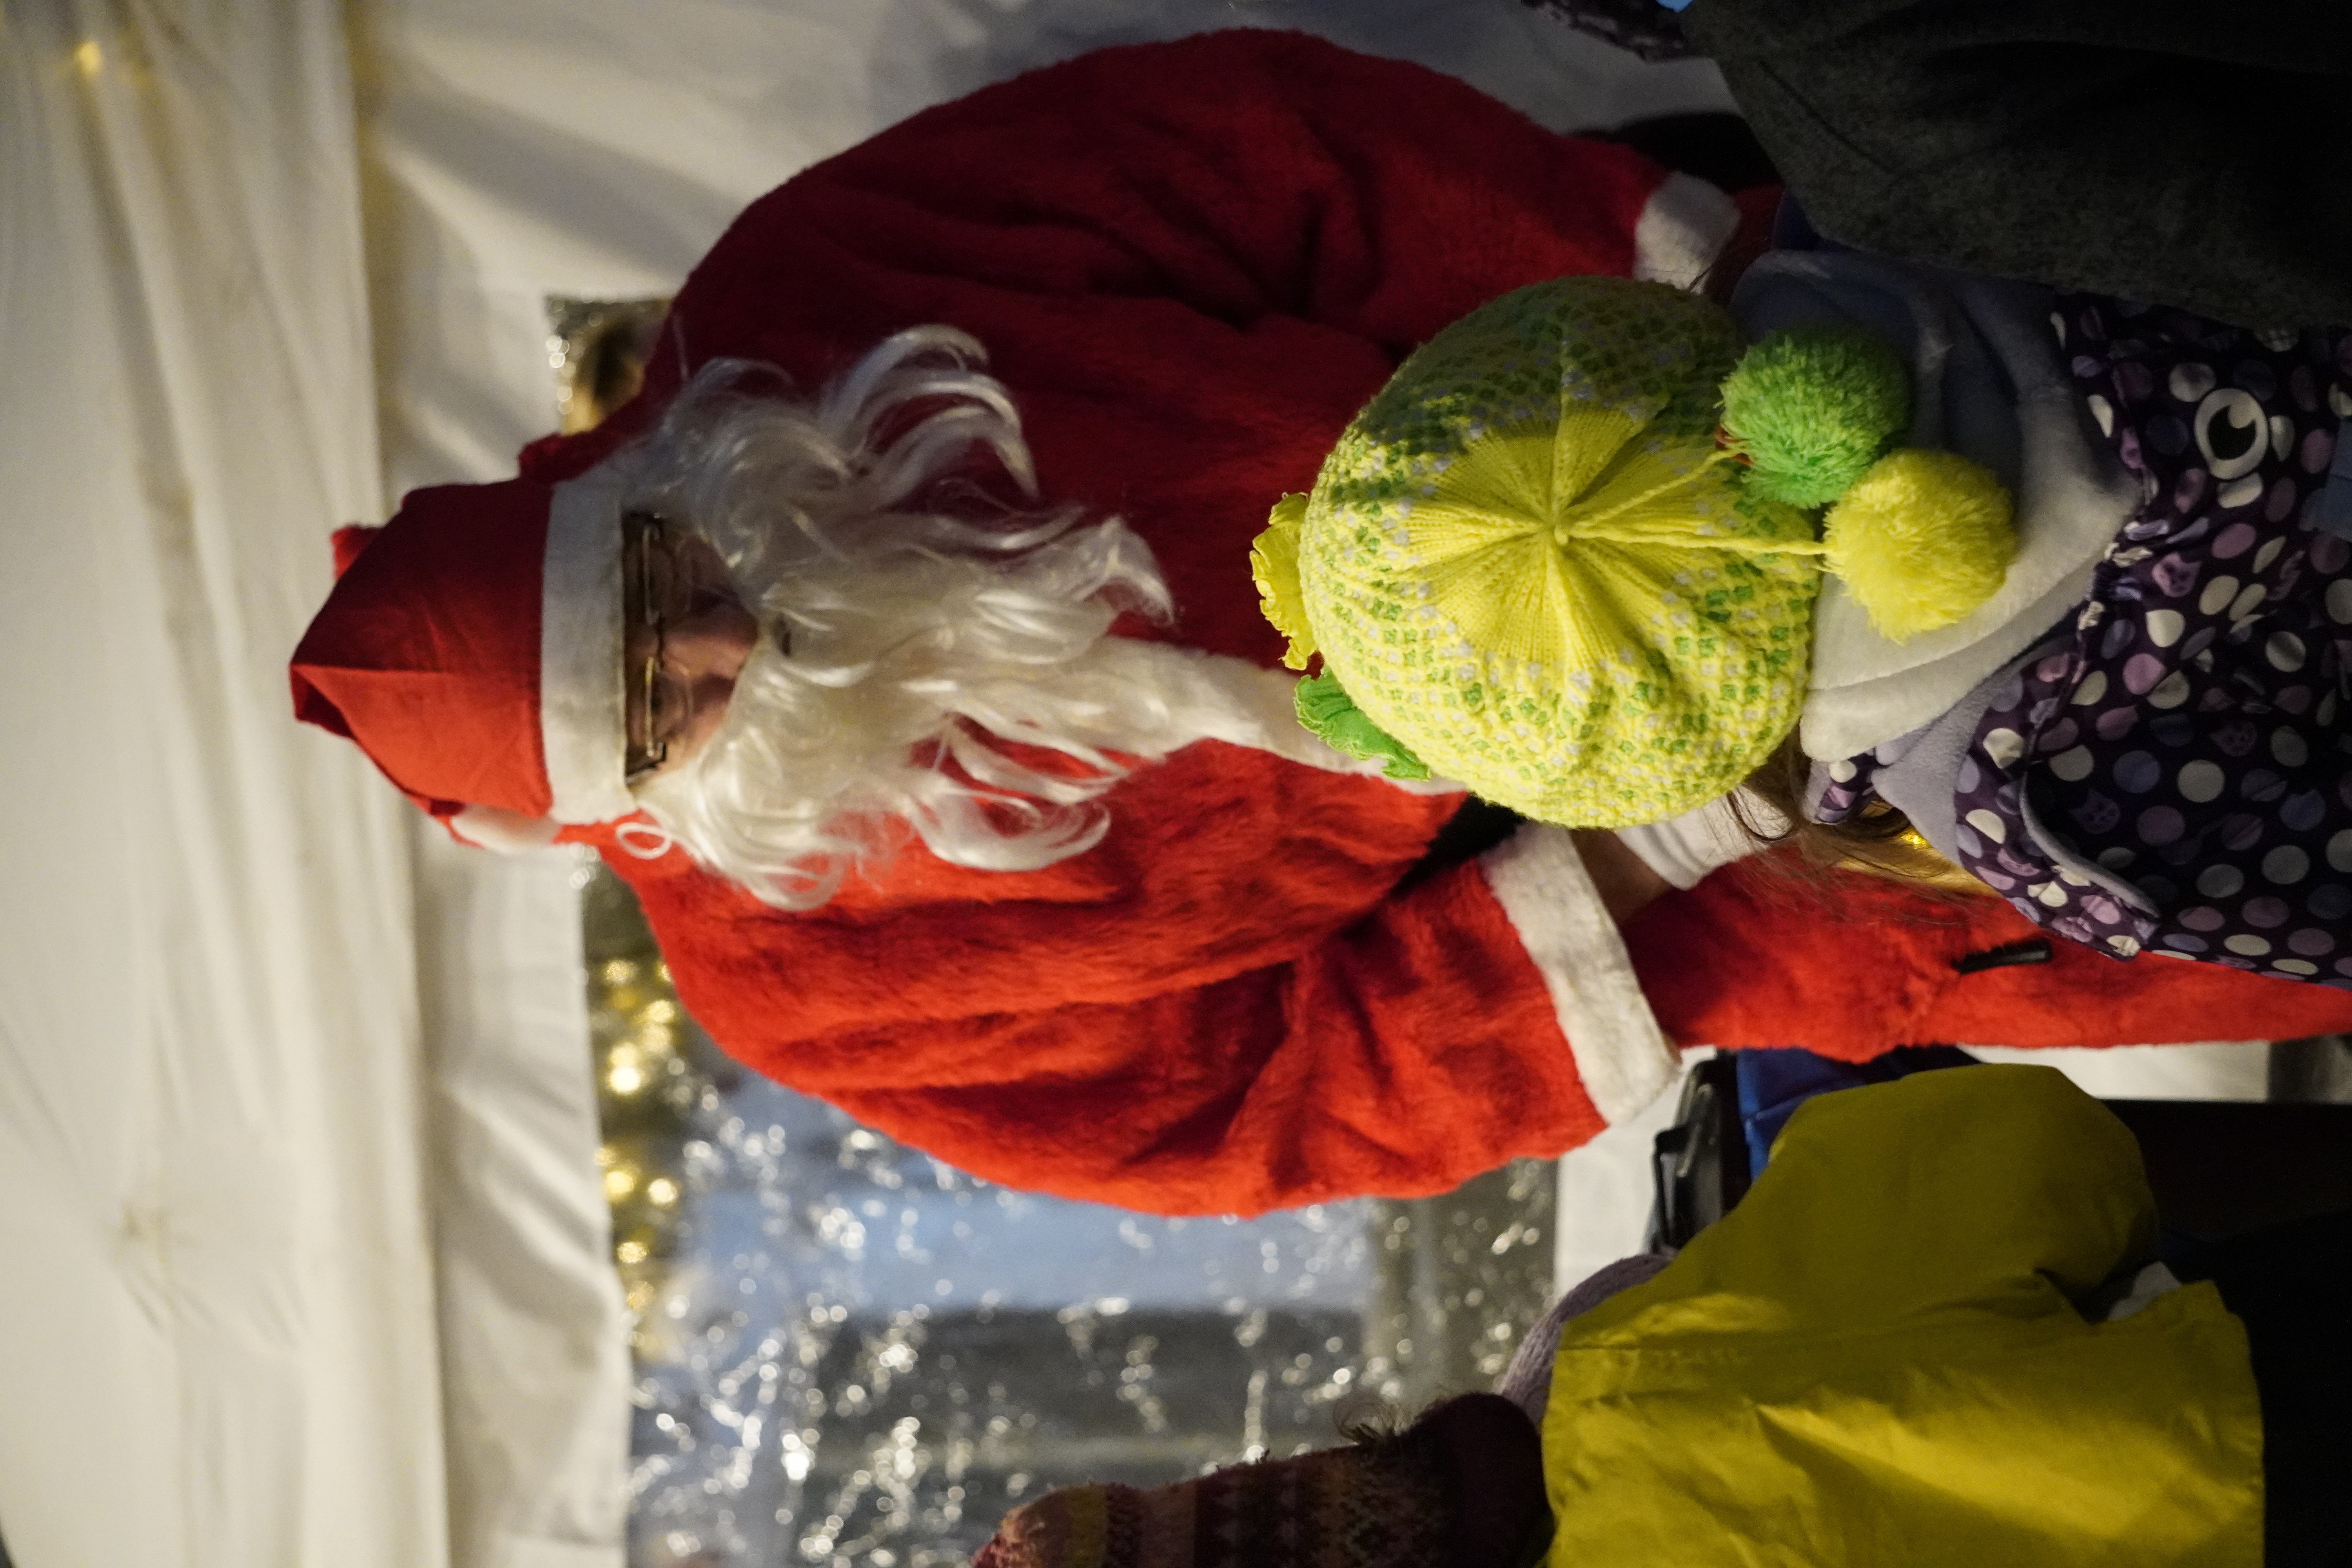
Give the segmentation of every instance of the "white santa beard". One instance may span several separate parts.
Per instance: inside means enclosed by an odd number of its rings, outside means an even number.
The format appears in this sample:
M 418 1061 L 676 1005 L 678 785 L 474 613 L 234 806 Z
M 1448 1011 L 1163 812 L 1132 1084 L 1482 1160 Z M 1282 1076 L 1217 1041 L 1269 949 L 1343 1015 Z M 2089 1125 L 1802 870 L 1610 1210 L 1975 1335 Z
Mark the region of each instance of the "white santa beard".
M 1124 657 L 1107 632 L 1117 613 L 1103 593 L 1150 563 L 1139 542 L 1117 521 L 1072 531 L 1011 561 L 908 557 L 890 563 L 807 563 L 761 596 L 763 634 L 739 677 L 721 728 L 689 762 L 641 785 L 637 797 L 665 832 L 702 863 L 782 908 L 822 904 L 854 866 L 874 867 L 910 834 L 949 862 L 992 869 L 1034 869 L 1089 848 L 1108 825 L 1099 800 L 1136 759 L 1157 760 L 1179 736 L 1163 663 Z M 1038 769 L 1005 750 L 1001 740 L 1048 750 L 1078 764 L 1068 772 Z
M 974 475 L 989 470 L 1034 499 L 1030 457 L 1010 395 L 982 371 L 980 345 L 949 328 L 922 328 L 894 335 L 813 401 L 752 394 L 772 374 L 737 363 L 707 365 L 681 393 L 646 448 L 646 476 L 635 501 L 708 537 L 766 628 L 739 677 L 720 729 L 692 759 L 639 786 L 635 795 L 669 840 L 779 908 L 822 904 L 854 865 L 872 866 L 912 834 L 950 862 L 999 869 L 1034 868 L 1085 850 L 1106 830 L 1101 796 L 1134 758 L 1156 759 L 1170 747 L 1170 706 L 1149 663 L 1095 656 L 1121 606 L 1165 616 L 1170 601 L 1149 548 L 1117 519 L 1076 528 L 1076 509 L 1021 511 L 991 498 Z M 998 737 L 1073 758 L 1077 778 L 1029 766 L 1003 749 Z

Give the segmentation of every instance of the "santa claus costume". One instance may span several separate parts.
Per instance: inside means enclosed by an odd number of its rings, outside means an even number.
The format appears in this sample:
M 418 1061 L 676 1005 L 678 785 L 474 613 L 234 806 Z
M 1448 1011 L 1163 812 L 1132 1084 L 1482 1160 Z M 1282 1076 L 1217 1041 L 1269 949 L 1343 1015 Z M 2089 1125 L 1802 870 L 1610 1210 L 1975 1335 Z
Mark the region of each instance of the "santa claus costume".
M 1981 967 L 1966 959 L 2034 933 L 1997 901 L 1945 902 L 1860 876 L 1794 895 L 1764 867 L 1735 865 L 1654 902 L 1620 936 L 1564 830 L 1528 825 L 1473 858 L 1444 852 L 1459 792 L 1394 784 L 1297 728 L 1279 639 L 1259 613 L 1246 557 L 1274 499 L 1308 485 L 1335 437 L 1415 345 L 1483 301 L 1536 279 L 1578 272 L 1691 282 L 1741 221 L 1732 200 L 1611 143 L 1554 136 L 1452 79 L 1295 36 L 1251 30 L 1087 55 L 927 112 L 791 181 L 745 212 L 678 294 L 639 397 L 604 428 L 530 447 L 514 481 L 417 491 L 343 576 L 293 662 L 299 716 L 357 740 L 407 794 L 474 841 L 592 841 L 639 895 L 685 1005 L 724 1048 L 753 1068 L 981 1175 L 1020 1186 L 1168 1213 L 1245 1213 L 1353 1194 L 1438 1192 L 1515 1155 L 1554 1155 L 1640 1109 L 1672 1079 L 1679 1045 L 1797 1046 L 1851 1058 L 1923 1040 L 2068 1044 L 2315 1034 L 2352 1026 L 2352 996 L 2231 973 L 2053 952 L 2043 963 Z M 1173 618 L 1121 617 L 1105 642 L 1164 673 L 1188 730 L 1103 795 L 1108 828 L 1085 852 L 1026 871 L 951 865 L 916 843 L 813 910 L 780 910 L 677 852 L 635 854 L 614 825 L 635 810 L 618 760 L 618 517 L 631 451 L 699 367 L 723 358 L 775 365 L 800 390 L 823 388 L 890 335 L 933 323 L 976 339 L 1018 409 L 1041 496 L 1126 521 L 1155 555 Z

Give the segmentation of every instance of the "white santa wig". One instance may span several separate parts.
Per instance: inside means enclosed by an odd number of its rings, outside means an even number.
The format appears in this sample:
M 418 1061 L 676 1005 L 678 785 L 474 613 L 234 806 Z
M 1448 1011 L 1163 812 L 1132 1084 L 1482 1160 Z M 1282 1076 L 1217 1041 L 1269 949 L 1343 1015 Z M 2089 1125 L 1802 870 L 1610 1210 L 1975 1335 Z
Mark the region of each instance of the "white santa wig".
M 641 783 L 634 793 L 668 840 L 778 908 L 812 908 L 830 899 L 851 868 L 873 865 L 913 834 L 943 860 L 977 868 L 1034 869 L 1090 848 L 1108 826 L 1099 797 L 1138 760 L 1164 754 L 1171 710 L 1140 663 L 1097 647 L 1123 608 L 1165 618 L 1170 598 L 1148 547 L 1116 518 L 1081 526 L 1078 507 L 1042 508 L 1018 414 L 975 341 L 951 329 L 927 326 L 888 338 L 814 400 L 792 396 L 779 372 L 741 362 L 714 362 L 689 381 L 649 440 L 633 506 L 651 510 L 711 542 L 762 627 L 716 736 L 688 762 Z M 1011 752 L 1004 740 L 1053 753 L 1045 767 Z

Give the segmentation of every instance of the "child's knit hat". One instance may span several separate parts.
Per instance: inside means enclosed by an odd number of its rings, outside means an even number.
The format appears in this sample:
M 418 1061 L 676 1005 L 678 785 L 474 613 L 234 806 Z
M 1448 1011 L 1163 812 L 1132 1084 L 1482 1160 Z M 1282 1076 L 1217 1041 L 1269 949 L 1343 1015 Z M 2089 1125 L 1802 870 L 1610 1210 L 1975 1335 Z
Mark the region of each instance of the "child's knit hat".
M 1358 416 L 1325 463 L 1311 496 L 1285 498 L 1252 554 L 1269 618 L 1290 637 L 1293 668 L 1319 652 L 1325 673 L 1299 684 L 1302 718 L 1344 750 L 1389 755 L 1391 773 L 1445 775 L 1529 816 L 1579 826 L 1621 826 L 1664 819 L 1723 794 L 1758 767 L 1796 723 L 1807 687 L 1811 607 L 1824 555 L 1891 637 L 1954 621 L 1997 589 L 2013 549 L 2007 497 L 1983 470 L 1948 453 L 1879 453 L 1907 419 L 1908 376 L 1888 349 L 1856 333 L 1779 334 L 1745 356 L 1729 315 L 1703 299 L 1651 283 L 1573 277 L 1516 290 L 1452 325 L 1415 354 Z M 1843 497 L 1821 539 L 1809 508 Z
M 1453 1510 L 1434 1470 L 1358 1448 L 1339 1448 L 1282 1459 L 1236 1465 L 1184 1482 L 1146 1490 L 1115 1484 L 1066 1487 L 1013 1510 L 973 1560 L 972 1568 L 1426 1568 L 1444 1560 Z

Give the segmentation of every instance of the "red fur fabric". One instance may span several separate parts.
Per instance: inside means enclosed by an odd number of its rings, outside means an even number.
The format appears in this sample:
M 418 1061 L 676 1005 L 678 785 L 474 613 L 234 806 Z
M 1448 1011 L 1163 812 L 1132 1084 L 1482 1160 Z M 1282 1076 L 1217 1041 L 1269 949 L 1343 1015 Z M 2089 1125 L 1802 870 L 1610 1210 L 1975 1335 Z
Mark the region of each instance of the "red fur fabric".
M 1203 741 L 1139 773 L 1113 793 L 1114 830 L 1096 850 L 1034 874 L 961 870 L 909 849 L 879 887 L 854 883 L 823 910 L 782 918 L 669 859 L 638 873 L 639 889 L 692 1013 L 750 1064 L 961 1166 L 1021 1185 L 1171 1213 L 1249 1212 L 1360 1193 L 1439 1192 L 1512 1154 L 1571 1147 L 1599 1130 L 1540 980 L 1474 863 L 1395 888 L 1459 799 L 1409 795 L 1377 782 L 1318 773 L 1256 752 Z
M 813 390 L 894 331 L 940 321 L 976 335 L 1018 401 L 1045 495 L 1124 515 L 1157 550 L 1182 615 L 1172 635 L 1191 646 L 1276 664 L 1281 642 L 1261 616 L 1246 564 L 1248 544 L 1282 493 L 1308 488 L 1336 436 L 1410 351 L 1456 317 L 1507 289 L 1562 273 L 1628 273 L 1637 217 L 1663 173 L 1624 148 L 1555 136 L 1457 81 L 1403 63 L 1369 58 L 1299 35 L 1248 30 L 1089 54 L 929 110 L 797 177 L 747 209 L 686 284 L 652 357 L 646 390 L 614 424 L 534 459 L 545 479 L 576 473 L 649 417 L 693 367 L 719 355 L 771 362 Z
M 1842 1059 L 1863 1060 L 1905 1044 L 1969 1043 L 2037 1047 L 2294 1037 L 2352 1029 L 2352 996 L 2341 991 L 2148 954 L 2124 963 L 2043 932 L 1995 897 L 1943 903 L 1874 877 L 1839 876 L 1819 889 L 1791 880 L 1759 858 L 1719 870 L 1688 892 L 1663 899 L 1631 921 L 1624 934 L 1645 992 L 1667 1033 L 1682 1043 L 1740 1047 L 1797 1046 Z M 1954 964 L 1969 955 L 2024 941 L 2049 948 L 2049 962 L 1960 973 Z

